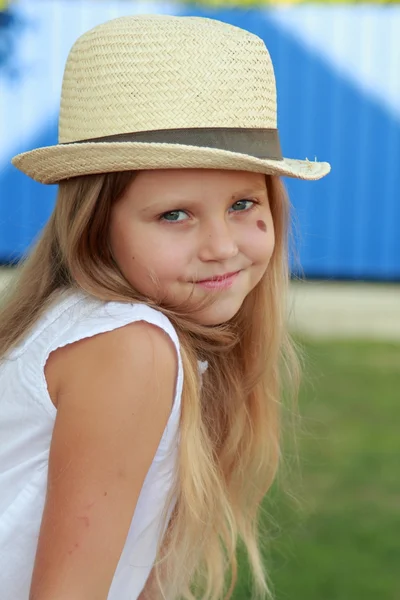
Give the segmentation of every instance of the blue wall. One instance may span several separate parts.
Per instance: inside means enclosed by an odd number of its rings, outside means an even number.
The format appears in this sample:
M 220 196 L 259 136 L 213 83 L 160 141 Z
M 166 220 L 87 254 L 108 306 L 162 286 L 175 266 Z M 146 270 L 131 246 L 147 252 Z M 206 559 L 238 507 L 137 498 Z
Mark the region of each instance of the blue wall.
M 301 264 L 307 277 L 382 280 L 400 280 L 400 167 L 400 112 L 395 111 L 396 90 L 391 96 L 373 82 L 379 74 L 377 65 L 346 72 L 337 53 L 329 53 L 330 37 L 325 48 L 318 47 L 318 33 L 323 25 L 328 31 L 333 18 L 340 27 L 331 33 L 337 36 L 353 36 L 355 45 L 368 42 L 371 47 L 381 36 L 382 27 L 394 21 L 400 26 L 400 9 L 396 7 L 383 10 L 376 7 L 353 7 L 346 10 L 327 8 L 310 15 L 310 7 L 262 10 L 203 10 L 150 2 L 145 12 L 164 12 L 212 17 L 245 28 L 264 38 L 275 67 L 278 92 L 278 122 L 284 155 L 289 158 L 326 160 L 332 164 L 332 173 L 318 183 L 285 179 L 295 209 L 301 238 L 297 239 Z M 32 181 L 8 164 L 12 154 L 34 147 L 57 143 L 57 104 L 41 125 L 19 143 L 18 133 L 10 134 L 10 113 L 18 124 L 18 111 L 11 109 L 11 101 L 1 103 L 0 136 L 8 144 L 13 147 L 0 154 L 0 261 L 9 261 L 22 255 L 49 217 L 54 203 L 56 186 L 43 186 Z M 131 3 L 108 2 L 109 12 L 100 14 L 99 3 L 86 4 L 84 17 L 78 4 L 54 1 L 45 10 L 54 12 L 51 22 L 58 23 L 57 35 L 66 37 L 67 19 L 76 22 L 79 16 L 81 29 L 72 39 L 91 26 L 88 5 L 96 14 L 95 20 L 100 22 L 127 12 Z M 0 69 L 0 92 L 7 86 L 20 86 L 20 113 L 29 104 L 42 102 L 40 96 L 28 95 L 24 87 L 27 71 L 11 76 Z M 17 48 L 22 35 L 34 36 L 36 20 L 41 18 L 40 10 L 32 11 L 32 2 L 21 2 L 18 14 L 26 24 L 13 32 Z M 362 17 L 379 30 L 369 39 L 359 33 L 362 21 L 348 14 L 358 10 Z M 42 45 L 46 56 L 50 56 L 54 39 L 43 37 L 43 31 L 35 42 Z M 305 37 L 302 16 L 316 20 L 313 30 Z M 400 70 L 391 69 L 399 94 L 398 105 L 400 110 Z M 66 39 L 58 63 L 63 64 L 71 41 Z M 63 77 L 60 65 L 56 77 Z M 20 55 L 15 62 L 25 64 Z

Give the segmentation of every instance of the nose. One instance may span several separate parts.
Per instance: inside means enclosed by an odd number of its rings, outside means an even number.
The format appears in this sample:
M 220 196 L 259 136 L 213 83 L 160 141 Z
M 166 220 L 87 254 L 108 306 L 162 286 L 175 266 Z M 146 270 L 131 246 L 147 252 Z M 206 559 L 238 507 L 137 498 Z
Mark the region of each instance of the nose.
M 199 258 L 203 261 L 225 261 L 236 256 L 238 253 L 238 246 L 232 230 L 229 224 L 223 219 L 208 223 L 203 232 L 200 247 Z

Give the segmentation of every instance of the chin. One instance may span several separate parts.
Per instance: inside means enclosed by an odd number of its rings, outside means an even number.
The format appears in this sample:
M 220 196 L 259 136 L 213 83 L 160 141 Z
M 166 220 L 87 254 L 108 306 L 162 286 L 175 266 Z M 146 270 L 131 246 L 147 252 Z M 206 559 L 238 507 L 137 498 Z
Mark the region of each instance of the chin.
M 234 307 L 215 307 L 215 306 L 196 315 L 195 319 L 198 323 L 203 325 L 210 326 L 219 325 L 227 322 L 235 316 L 238 312 L 240 310 L 241 304 Z

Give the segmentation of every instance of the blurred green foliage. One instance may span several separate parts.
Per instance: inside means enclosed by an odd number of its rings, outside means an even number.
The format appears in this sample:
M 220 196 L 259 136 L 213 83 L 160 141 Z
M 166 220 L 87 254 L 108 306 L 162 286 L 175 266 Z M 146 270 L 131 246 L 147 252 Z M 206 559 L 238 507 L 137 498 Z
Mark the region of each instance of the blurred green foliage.
M 269 534 L 265 536 L 265 557 L 277 600 L 400 600 L 399 555 L 400 515 L 400 479 L 398 473 L 400 450 L 399 424 L 400 420 L 400 344 L 391 343 L 339 341 L 303 342 L 308 358 L 308 366 L 301 392 L 299 404 L 302 417 L 299 439 L 300 466 L 290 465 L 290 494 L 282 492 L 282 486 L 275 486 L 265 500 L 262 519 Z M 251 586 L 245 555 L 239 550 L 240 563 L 239 578 L 233 600 L 251 599 Z M 290 453 L 285 462 L 293 462 Z

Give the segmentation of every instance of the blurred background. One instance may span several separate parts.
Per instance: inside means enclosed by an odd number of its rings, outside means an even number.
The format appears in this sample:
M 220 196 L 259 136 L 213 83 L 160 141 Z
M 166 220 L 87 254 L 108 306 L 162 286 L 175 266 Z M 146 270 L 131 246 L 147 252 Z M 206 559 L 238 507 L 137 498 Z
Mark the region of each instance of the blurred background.
M 400 417 L 400 5 L 395 2 L 254 2 L 247 0 L 162 1 L 104 0 L 0 0 L 0 284 L 4 284 L 16 271 L 15 265 L 27 251 L 52 213 L 57 187 L 35 183 L 10 165 L 11 156 L 29 149 L 57 143 L 57 123 L 62 75 L 68 51 L 78 36 L 97 24 L 122 15 L 144 13 L 209 16 L 244 28 L 264 38 L 274 63 L 278 94 L 278 123 L 284 157 L 329 161 L 333 172 L 318 183 L 285 179 L 294 209 L 294 229 L 298 258 L 291 256 L 292 275 L 290 317 L 292 332 L 307 354 L 306 375 L 301 389 L 300 408 L 303 418 L 299 436 L 300 465 L 293 467 L 290 495 L 274 489 L 265 506 L 271 542 L 266 540 L 265 554 L 277 600 L 400 600 L 400 444 L 399 439 Z M 235 600 L 251 597 L 245 557 L 241 557 L 240 579 L 235 594 Z

